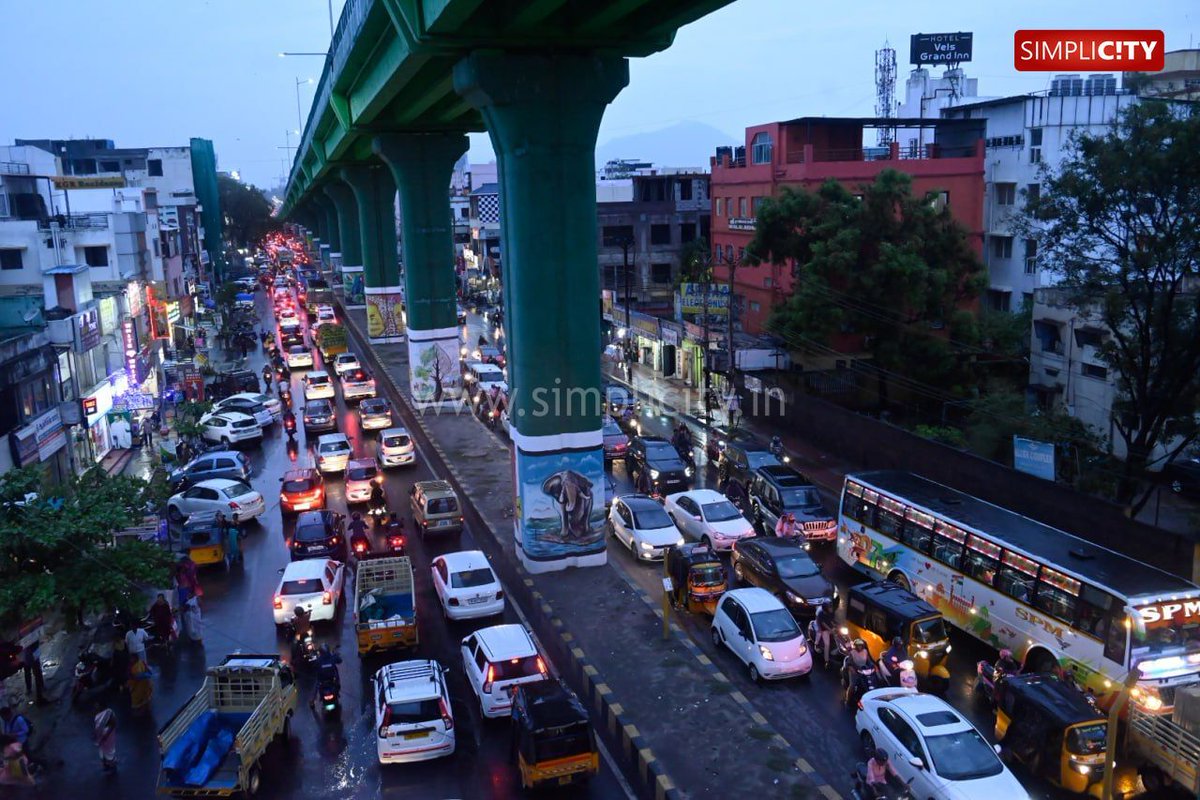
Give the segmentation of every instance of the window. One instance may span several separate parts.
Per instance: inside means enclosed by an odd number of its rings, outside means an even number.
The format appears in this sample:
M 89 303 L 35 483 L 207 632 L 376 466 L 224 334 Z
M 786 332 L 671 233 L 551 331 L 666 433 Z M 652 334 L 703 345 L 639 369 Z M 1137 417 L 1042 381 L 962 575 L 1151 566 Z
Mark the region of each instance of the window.
M 1123 604 L 1117 603 L 1113 597 L 1105 592 L 1085 584 L 1083 584 L 1079 594 L 1074 625 L 1077 629 L 1102 640 L 1107 637 L 1110 625 L 1114 624 L 1112 617 L 1121 613 Z
M 696 229 L 694 224 L 690 223 L 686 223 L 679 226 L 680 242 L 684 244 L 694 241 L 696 238 Z
M 1030 130 L 1030 164 L 1036 164 L 1041 163 L 1041 159 L 1043 132 L 1042 128 L 1035 128 Z
M 1035 273 L 1036 269 L 1038 246 L 1037 240 L 1032 238 L 1028 238 L 1024 240 L 1025 242 L 1025 274 L 1031 275 Z
M 1037 202 L 1040 198 L 1040 183 L 1031 183 L 1026 185 L 1026 205 L 1028 206 Z
M 859 521 L 864 521 L 864 503 L 862 497 L 863 493 L 863 489 L 860 485 L 853 483 L 847 483 L 842 501 L 842 515 L 852 520 Z
M 679 182 L 679 199 L 685 201 L 693 199 L 694 193 L 694 187 L 692 179 L 684 179 Z
M 22 250 L 14 248 L 5 248 L 0 250 L 0 270 L 21 270 L 23 266 Z
M 960 565 L 966 534 L 952 525 L 944 522 L 938 521 L 935 528 L 933 540 L 933 557 L 954 569 L 958 569 Z
M 995 581 L 996 588 L 1021 602 L 1029 603 L 1032 599 L 1034 586 L 1039 570 L 1039 565 L 1030 559 L 1012 552 L 1005 551 L 1001 559 L 1002 565 Z
M 719 197 L 715 199 L 715 215 L 719 217 L 724 215 L 724 199 Z
M 749 305 L 750 307 L 750 311 L 755 312 L 761 312 L 761 304 L 756 301 L 750 301 Z
M 748 217 L 747 204 L 747 198 L 741 197 L 739 200 L 739 216 L 743 218 Z
M 762 196 L 758 196 L 751 199 L 751 209 L 754 216 L 757 216 L 763 203 L 767 199 Z
M 752 163 L 757 164 L 764 164 L 771 163 L 772 159 L 773 143 L 769 134 L 765 132 L 760 132 L 754 136 L 751 143 L 752 151 Z
M 992 252 L 992 257 L 1000 259 L 1011 259 L 1013 251 L 1013 237 L 1009 236 L 991 236 Z
M 910 725 L 891 709 L 882 707 L 879 711 L 879 719 L 911 756 L 924 759 L 924 752 L 921 746 L 919 738 Z
M 671 245 L 671 228 L 669 224 L 652 224 L 650 231 L 650 243 L 653 245 Z
M 734 262 L 733 247 L 732 245 L 726 245 L 725 252 L 725 259 L 728 263 L 732 264 Z
M 107 246 L 85 246 L 84 253 L 85 263 L 90 267 L 105 267 L 109 265 Z
M 1074 622 L 1078 596 L 1081 588 L 1080 582 L 1047 567 L 1043 567 L 1037 587 L 1035 607 L 1059 619 L 1069 623 Z
M 994 183 L 994 196 L 996 204 L 1000 206 L 1010 206 L 1015 204 L 1016 194 L 1016 183 Z
M 1100 380 L 1107 380 L 1107 369 L 1103 366 L 1092 364 L 1085 362 L 1081 362 L 1081 374 L 1088 377 Z
M 672 283 L 672 268 L 670 263 L 651 263 L 651 278 L 652 282 L 662 284 Z
M 629 225 L 619 225 L 615 226 L 603 226 L 602 231 L 602 245 L 608 247 L 620 247 L 623 242 L 631 242 L 634 238 L 634 233 L 633 226 Z
M 149 159 L 147 163 L 148 176 L 159 177 L 163 176 L 162 159 Z
M 120 171 L 120 165 L 119 161 L 109 160 L 100 161 L 100 172 L 116 172 Z
M 1094 328 L 1077 328 L 1074 331 L 1076 345 L 1081 348 L 1086 347 L 1099 347 L 1103 345 L 1104 340 L 1104 336 L 1103 332 Z
M 887 497 L 882 497 L 879 502 L 875 528 L 881 533 L 892 538 L 899 539 L 904 526 L 905 506 L 897 501 Z
M 977 536 L 972 535 L 967 540 L 966 560 L 963 571 L 985 584 L 991 587 L 1000 565 L 1001 548 L 994 544 Z
M 949 204 L 949 193 L 945 191 L 932 192 L 929 201 L 932 209 L 939 213 L 947 209 Z M 857 199 L 862 200 L 862 195 L 856 195 Z
M 908 513 L 908 520 L 901 534 L 901 541 L 919 551 L 928 554 L 932 553 L 932 547 L 934 520 L 932 516 L 923 512 L 909 508 Z

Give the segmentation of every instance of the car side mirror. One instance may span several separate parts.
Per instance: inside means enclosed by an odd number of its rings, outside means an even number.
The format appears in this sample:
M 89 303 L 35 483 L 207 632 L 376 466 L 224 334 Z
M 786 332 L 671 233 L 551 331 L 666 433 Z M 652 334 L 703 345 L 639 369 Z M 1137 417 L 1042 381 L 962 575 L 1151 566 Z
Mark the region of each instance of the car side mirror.
M 280 476 L 278 480 L 282 483 L 284 481 L 284 477 Z
M 1000 755 L 1002 751 L 1001 745 L 999 744 L 994 744 L 993 747 L 994 750 L 997 755 Z
M 924 764 L 922 759 L 915 756 L 909 757 L 908 763 L 913 767 L 920 770 L 924 770 Z

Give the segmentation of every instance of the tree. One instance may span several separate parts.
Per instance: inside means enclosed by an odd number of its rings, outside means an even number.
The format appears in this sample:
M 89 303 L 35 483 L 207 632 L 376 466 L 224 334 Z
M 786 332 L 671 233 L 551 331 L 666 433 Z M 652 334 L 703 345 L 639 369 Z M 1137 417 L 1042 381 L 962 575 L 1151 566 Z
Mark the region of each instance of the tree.
M 766 199 L 758 211 L 755 237 L 747 249 L 745 263 L 791 263 L 795 282 L 792 296 L 773 312 L 767 327 L 798 349 L 827 352 L 831 337 L 840 330 L 859 333 L 878 368 L 880 401 L 887 404 L 886 373 L 894 373 L 940 388 L 964 394 L 965 368 L 953 343 L 974 343 L 978 337 L 974 316 L 963 307 L 983 289 L 985 274 L 968 241 L 966 232 L 936 200 L 935 193 L 914 197 L 909 176 L 886 169 L 871 183 L 859 187 L 860 197 L 835 180 L 826 181 L 816 192 L 785 188 L 779 197 Z M 949 338 L 939 334 L 936 328 L 949 328 Z
M 680 256 L 680 268 L 676 282 L 676 288 L 685 283 L 703 283 L 712 281 L 711 252 L 707 240 L 700 238 L 686 243 L 681 247 Z
M 1108 334 L 1098 353 L 1115 376 L 1116 394 L 1111 414 L 1114 431 L 1124 444 L 1127 455 L 1121 465 L 1116 498 L 1137 513 L 1154 490 L 1147 477 L 1151 468 L 1173 459 L 1200 436 L 1200 287 L 1196 278 L 1200 262 L 1200 112 L 1158 101 L 1143 101 L 1126 109 L 1108 133 L 1076 137 L 1060 169 L 1044 171 L 1041 196 L 1028 202 L 1027 227 L 1040 237 L 1042 260 L 1060 275 L 1063 287 L 1079 311 L 1097 321 Z
M 239 246 L 247 246 L 261 240 L 263 236 L 279 227 L 277 219 L 273 217 L 271 204 L 260 190 L 253 186 L 242 183 L 229 176 L 218 175 L 218 186 L 221 209 L 227 220 L 225 231 L 229 239 Z
M 71 613 L 120 608 L 142 613 L 143 587 L 167 585 L 173 556 L 154 543 L 132 541 L 113 544 L 112 533 L 142 522 L 142 510 L 154 493 L 142 479 L 125 476 L 111 477 L 97 467 L 61 486 L 44 486 L 44 474 L 35 467 L 11 470 L 0 477 L 0 623 L 10 624 L 56 607 Z

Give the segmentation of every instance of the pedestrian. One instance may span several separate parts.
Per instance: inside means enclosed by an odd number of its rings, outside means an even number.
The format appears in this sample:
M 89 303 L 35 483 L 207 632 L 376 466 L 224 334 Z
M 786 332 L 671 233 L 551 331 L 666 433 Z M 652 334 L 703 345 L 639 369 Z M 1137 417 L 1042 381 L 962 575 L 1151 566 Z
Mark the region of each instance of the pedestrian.
M 27 748 L 31 730 L 30 722 L 24 715 L 9 707 L 0 709 L 0 734 L 14 739 L 21 745 L 23 749 Z
M 149 637 L 147 632 L 141 625 L 135 624 L 125 633 L 124 642 L 127 649 L 131 663 L 146 657 L 146 643 Z
M 183 607 L 191 596 L 199 594 L 200 590 L 197 573 L 197 566 L 188 555 L 184 554 L 176 564 L 176 580 L 178 596 L 177 606 Z
M 151 670 L 145 658 L 136 658 L 131 655 L 132 660 L 128 682 L 131 707 L 134 712 L 139 714 L 147 712 L 153 695 L 153 682 Z
M 40 657 L 40 639 L 35 639 L 32 643 L 26 646 L 21 652 L 21 663 L 23 671 L 27 695 L 34 694 L 34 700 L 38 705 L 46 704 L 44 679 Z
M 229 566 L 231 566 L 235 563 L 244 563 L 240 547 L 241 532 L 237 513 L 235 512 L 231 523 L 226 523 L 225 529 L 226 543 L 226 554 Z
M 192 642 L 202 645 L 202 615 L 198 598 L 193 595 L 187 602 L 184 608 L 184 625 L 185 631 Z
M 123 639 L 119 638 L 114 641 L 111 662 L 113 684 L 117 686 L 122 693 L 127 690 L 127 683 L 131 664 L 128 650 Z
M 142 440 L 143 448 L 150 449 L 153 445 L 154 423 L 150 420 L 143 420 L 142 425 Z
M 116 770 L 117 724 L 116 717 L 112 709 L 105 706 L 101 703 L 96 702 L 93 709 L 93 738 L 98 748 L 102 767 L 105 772 L 110 772 Z
M 0 772 L 0 785 L 13 785 L 34 786 L 36 782 L 33 776 L 28 759 L 21 744 L 12 737 L 0 737 L 0 746 L 3 752 L 4 766 L 3 772 Z

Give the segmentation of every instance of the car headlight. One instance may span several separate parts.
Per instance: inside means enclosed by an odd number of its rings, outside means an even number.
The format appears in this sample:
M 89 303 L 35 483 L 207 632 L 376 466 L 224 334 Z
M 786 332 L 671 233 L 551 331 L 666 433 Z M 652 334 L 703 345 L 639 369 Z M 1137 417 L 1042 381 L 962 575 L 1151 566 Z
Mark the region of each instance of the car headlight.
M 801 643 L 798 649 L 798 655 L 802 656 L 807 653 L 807 644 Z
M 653 549 L 652 545 L 646 542 L 641 542 L 640 547 L 642 550 L 649 551 Z
M 835 586 L 832 594 L 832 598 L 836 600 L 838 597 L 838 590 Z
M 952 650 L 952 646 L 951 644 L 947 644 L 946 649 L 946 653 L 949 654 Z
M 684 545 L 685 541 L 681 536 L 675 543 L 675 547 L 680 547 Z
M 685 475 L 688 477 L 692 477 L 694 474 L 694 470 L 690 465 L 685 468 Z
M 650 475 L 653 480 L 657 480 L 660 476 L 660 472 L 655 469 L 650 469 Z
M 1091 771 L 1090 765 L 1077 762 L 1073 757 L 1070 761 L 1070 766 L 1077 772 L 1082 775 L 1088 775 Z
M 924 650 L 919 650 L 917 654 L 918 658 L 924 659 L 928 659 L 928 651 Z
M 768 661 L 772 661 L 774 660 L 772 651 L 768 647 L 764 645 L 760 645 L 759 648 L 760 653 L 763 658 Z
M 786 596 L 791 602 L 798 603 L 806 603 L 805 599 L 791 591 L 787 591 Z

